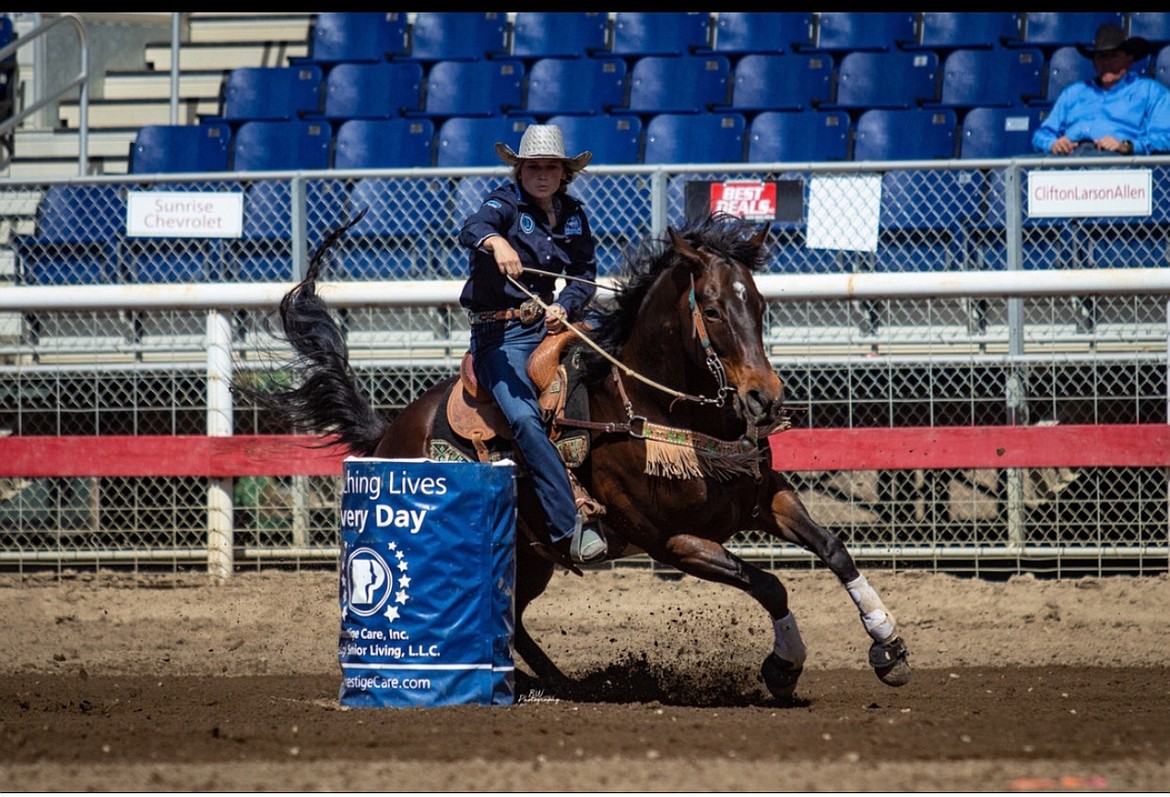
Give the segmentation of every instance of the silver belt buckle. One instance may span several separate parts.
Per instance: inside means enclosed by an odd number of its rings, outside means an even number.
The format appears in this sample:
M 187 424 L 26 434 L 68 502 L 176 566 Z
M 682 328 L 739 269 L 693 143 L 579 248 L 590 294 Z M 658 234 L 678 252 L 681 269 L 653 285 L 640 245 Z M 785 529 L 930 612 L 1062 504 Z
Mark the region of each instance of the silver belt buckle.
M 522 324 L 527 325 L 531 324 L 538 320 L 543 314 L 543 310 L 537 300 L 533 299 L 529 299 L 520 305 L 520 320 Z

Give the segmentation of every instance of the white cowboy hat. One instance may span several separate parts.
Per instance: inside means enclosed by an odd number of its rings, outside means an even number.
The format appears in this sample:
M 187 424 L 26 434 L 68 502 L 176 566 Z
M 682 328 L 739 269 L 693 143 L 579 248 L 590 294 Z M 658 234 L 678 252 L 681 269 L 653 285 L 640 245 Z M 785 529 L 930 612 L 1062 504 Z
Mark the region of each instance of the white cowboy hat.
M 557 125 L 530 125 L 524 130 L 519 147 L 519 152 L 515 152 L 503 142 L 495 143 L 495 151 L 503 163 L 514 166 L 522 160 L 541 158 L 558 159 L 564 162 L 567 169 L 573 173 L 586 167 L 592 159 L 592 153 L 587 150 L 573 157 L 566 156 L 564 149 L 563 133 Z

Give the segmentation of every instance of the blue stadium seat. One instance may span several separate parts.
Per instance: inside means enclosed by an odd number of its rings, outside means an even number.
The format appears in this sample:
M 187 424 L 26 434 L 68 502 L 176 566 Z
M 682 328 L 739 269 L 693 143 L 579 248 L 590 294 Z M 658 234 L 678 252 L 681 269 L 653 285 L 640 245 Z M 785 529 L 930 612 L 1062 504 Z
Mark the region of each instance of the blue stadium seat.
M 921 103 L 937 100 L 939 67 L 937 54 L 931 51 L 902 52 L 898 51 L 884 52 L 855 51 L 844 54 L 837 69 L 837 85 L 833 100 L 821 107 L 854 109 L 873 108 L 915 108 Z
M 702 12 L 663 11 L 617 11 L 614 17 L 611 53 L 625 57 L 640 58 L 646 56 L 671 56 L 686 55 L 709 47 L 710 37 L 709 26 L 710 14 Z
M 916 42 L 916 16 L 915 12 L 889 11 L 856 11 L 852 12 L 819 12 L 816 20 L 813 49 L 825 51 L 893 51 L 908 43 Z
M 1022 15 L 1021 38 L 1017 41 L 1007 42 L 1008 46 L 1038 47 L 1047 52 L 1058 47 L 1074 45 L 1078 43 L 1091 44 L 1094 40 L 1097 29 L 1103 24 L 1113 24 L 1125 29 L 1125 15 L 1121 12 L 1063 12 L 1026 12 Z
M 798 47 L 812 45 L 812 14 L 805 12 L 763 12 L 719 11 L 716 22 L 712 50 L 717 53 L 730 56 L 752 53 L 789 53 Z
M 348 196 L 347 217 L 353 218 L 364 209 L 366 213 L 339 242 L 338 254 L 334 259 L 338 275 L 350 279 L 424 279 L 437 277 L 434 269 L 435 243 L 458 231 L 450 216 L 451 180 L 427 177 L 402 179 L 366 178 L 356 181 Z
M 243 123 L 236 132 L 233 142 L 232 167 L 234 171 L 325 169 L 329 166 L 331 143 L 331 127 L 323 121 L 287 120 L 283 121 L 251 121 Z
M 332 67 L 325 79 L 325 93 L 322 117 L 332 120 L 359 118 L 399 118 L 404 112 L 421 110 L 422 104 L 423 68 L 419 62 L 402 61 L 374 63 L 340 63 Z M 304 118 L 314 118 L 311 113 Z
M 8 119 L 13 113 L 18 85 L 18 67 L 16 55 L 13 53 L 0 62 L 0 120 Z M 16 36 L 13 20 L 8 14 L 0 14 L 0 49 L 12 43 Z M 5 135 L 8 140 L 3 142 L 9 149 L 11 155 L 11 132 Z
M 1128 16 L 1128 35 L 1144 38 L 1157 48 L 1170 43 L 1170 12 L 1131 12 Z
M 955 157 L 957 116 L 952 109 L 871 109 L 860 113 L 855 128 L 853 160 L 860 161 L 948 159 Z
M 644 114 L 702 112 L 716 106 L 727 105 L 730 89 L 730 62 L 725 56 L 645 56 L 635 61 L 629 75 L 629 89 L 627 105 L 614 110 L 618 112 Z
M 1151 200 L 1152 210 L 1151 216 L 1092 218 L 1083 220 L 1084 241 L 1087 261 L 1085 265 L 1090 268 L 1170 268 L 1170 195 L 1165 181 L 1154 180 Z
M 406 55 L 407 48 L 408 15 L 403 12 L 365 12 L 346 11 L 342 12 L 318 12 L 310 35 L 308 56 L 291 57 L 288 62 L 293 65 L 314 63 L 326 68 L 334 64 L 345 62 L 360 62 L 375 63 Z
M 691 114 L 666 113 L 652 116 L 645 129 L 644 163 L 664 164 L 742 162 L 744 157 L 746 120 L 742 114 L 731 112 Z
M 534 117 L 453 117 L 441 122 L 437 136 L 436 167 L 446 168 L 502 166 L 494 150 L 494 143 L 502 142 L 517 150 L 524 130 L 528 125 L 537 123 Z
M 1084 80 L 1095 80 L 1096 74 L 1092 60 L 1082 56 L 1074 46 L 1064 46 L 1056 49 L 1049 58 L 1046 65 L 1045 89 L 1042 98 L 1030 104 L 1041 104 L 1050 107 L 1064 88 L 1069 85 Z
M 619 273 L 629 249 L 650 235 L 652 222 L 650 181 L 644 176 L 594 174 L 586 171 L 577 176 L 569 187 L 569 192 L 584 204 L 595 241 L 595 260 L 599 277 Z M 615 201 L 613 197 L 620 197 L 620 201 Z
M 456 241 L 457 234 L 468 217 L 480 208 L 487 194 L 506 179 L 496 175 L 469 175 L 456 180 L 452 193 L 451 214 L 449 223 L 450 233 L 445 239 L 436 243 L 435 259 L 436 267 L 445 269 L 448 274 L 463 275 L 467 274 L 469 251 Z M 519 136 L 515 142 L 510 142 L 515 151 Z M 573 187 L 577 184 L 574 180 Z
M 1022 269 L 1041 269 L 1068 268 L 1078 264 L 1081 248 L 1077 243 L 1080 224 L 1070 224 L 1067 218 L 1028 217 L 1026 211 L 1021 221 L 1022 233 L 1020 252 Z M 978 270 L 1002 270 L 1008 267 L 1006 200 L 1005 170 L 995 169 L 987 172 L 985 211 L 980 222 L 973 226 L 973 238 L 978 256 Z M 1020 192 L 1026 191 L 1026 181 L 1021 181 Z M 1022 207 L 1026 208 L 1026 197 L 1021 196 Z
M 291 257 L 292 215 L 291 183 L 285 180 L 257 180 L 246 185 L 244 193 L 243 228 L 241 238 L 228 240 L 225 258 L 226 278 L 237 281 L 287 281 L 293 278 Z M 310 180 L 305 183 L 306 199 L 306 228 L 307 244 L 311 249 L 319 244 L 327 233 L 341 222 L 346 205 L 342 181 L 335 180 Z
M 605 12 L 590 11 L 564 12 L 518 11 L 514 17 L 511 42 L 511 54 L 512 58 L 533 59 L 553 57 L 584 57 L 604 51 L 608 48 L 609 15 Z
M 113 284 L 125 280 L 119 269 L 119 248 L 125 232 L 126 204 L 123 186 L 113 184 L 49 185 L 37 208 L 35 233 L 30 236 L 14 236 L 12 244 L 16 260 L 16 278 L 19 283 L 33 285 Z
M 228 171 L 231 151 L 231 127 L 225 123 L 204 123 L 195 125 L 147 125 L 140 128 L 130 149 L 129 170 L 130 174 Z
M 1042 97 L 1045 65 L 1043 54 L 1040 50 L 1032 48 L 1018 49 L 981 49 L 965 48 L 955 50 L 948 54 L 944 61 L 940 86 L 939 106 L 962 108 L 981 106 L 1021 106 Z
M 306 113 L 317 113 L 321 108 L 322 69 L 316 65 L 309 64 L 300 66 L 276 67 L 239 67 L 230 71 L 223 85 L 222 119 L 234 123 L 252 120 L 281 120 L 294 119 Z
M 966 234 L 973 222 L 980 220 L 985 191 L 983 174 L 979 169 L 960 170 L 892 170 L 883 174 L 879 223 L 882 241 L 874 261 L 875 270 L 897 272 L 916 271 L 950 271 L 964 269 L 973 254 Z
M 976 107 L 967 111 L 961 123 L 959 157 L 965 159 L 995 159 L 1017 157 L 1027 157 L 1034 154 L 1031 143 L 1032 135 L 1043 119 L 1044 109 L 1024 107 Z
M 808 53 L 770 54 L 753 53 L 744 55 L 735 67 L 728 110 L 747 112 L 809 109 L 832 99 L 834 59 L 827 54 Z
M 639 116 L 631 115 L 610 114 L 584 116 L 564 115 L 554 115 L 547 120 L 547 124 L 558 125 L 561 129 L 564 137 L 566 152 L 574 154 L 586 150 L 592 151 L 592 165 L 629 164 L 640 163 L 642 124 Z
M 559 58 L 543 58 L 534 62 L 529 70 L 526 96 L 520 113 L 538 116 L 556 114 L 605 114 L 610 107 L 620 106 L 625 101 L 627 68 L 623 58 L 598 56 L 573 59 Z
M 913 47 L 943 51 L 965 48 L 997 48 L 1009 41 L 1020 39 L 1020 16 L 1018 12 L 1001 11 L 997 12 L 923 12 L 920 26 L 920 35 Z
M 1154 59 L 1151 68 L 1152 76 L 1162 84 L 1170 88 L 1170 44 L 1161 48 Z
M 429 12 L 418 12 L 410 29 L 410 59 L 426 61 L 457 60 L 474 60 L 507 55 L 507 13 L 502 11 L 476 12 L 433 11 Z
M 454 229 L 458 230 L 468 218 L 480 208 L 486 196 L 493 188 L 501 183 L 501 179 L 496 176 L 466 176 L 459 180 L 454 189 L 452 211 L 452 225 Z M 465 263 L 467 254 L 463 251 L 463 258 Z
M 406 116 L 423 115 L 437 117 L 466 116 L 499 116 L 510 110 L 520 110 L 523 100 L 525 67 L 522 61 L 509 58 L 477 61 L 443 60 L 432 65 L 427 73 L 423 108 L 418 111 L 407 111 Z
M 339 125 L 334 142 L 333 168 L 340 170 L 378 168 L 425 168 L 433 166 L 435 125 L 431 119 L 399 119 L 350 119 Z
M 759 113 L 752 121 L 749 128 L 747 161 L 754 163 L 843 161 L 848 159 L 851 130 L 851 119 L 845 110 L 829 111 L 784 111 Z

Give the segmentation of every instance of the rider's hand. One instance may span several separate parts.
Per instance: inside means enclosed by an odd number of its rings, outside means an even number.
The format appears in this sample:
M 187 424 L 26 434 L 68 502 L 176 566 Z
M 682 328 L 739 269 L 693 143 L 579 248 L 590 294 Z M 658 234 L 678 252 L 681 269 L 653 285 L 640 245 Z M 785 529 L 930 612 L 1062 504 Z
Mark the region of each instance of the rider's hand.
M 561 305 L 553 303 L 546 309 L 544 318 L 546 329 L 551 333 L 557 333 L 562 331 L 567 325 L 567 313 Z
M 500 273 L 514 277 L 519 277 L 524 270 L 518 254 L 508 241 L 501 236 L 495 235 L 488 238 L 483 242 L 482 246 L 489 249 L 493 255 Z

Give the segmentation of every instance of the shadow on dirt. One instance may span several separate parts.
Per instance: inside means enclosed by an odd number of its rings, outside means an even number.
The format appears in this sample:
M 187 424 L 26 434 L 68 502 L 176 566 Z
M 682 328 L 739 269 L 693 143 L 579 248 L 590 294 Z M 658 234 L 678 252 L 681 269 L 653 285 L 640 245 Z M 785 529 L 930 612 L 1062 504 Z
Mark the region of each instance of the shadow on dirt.
M 560 699 L 583 703 L 608 703 L 612 704 L 659 703 L 663 705 L 706 708 L 740 708 L 749 707 L 800 708 L 810 706 L 810 701 L 797 697 L 781 702 L 768 693 L 761 680 L 755 685 L 688 670 L 680 671 L 650 663 L 643 653 L 640 657 L 629 653 L 625 658 L 604 668 L 558 684 L 547 684 L 520 670 L 516 669 L 516 686 L 517 702 L 542 699 Z

